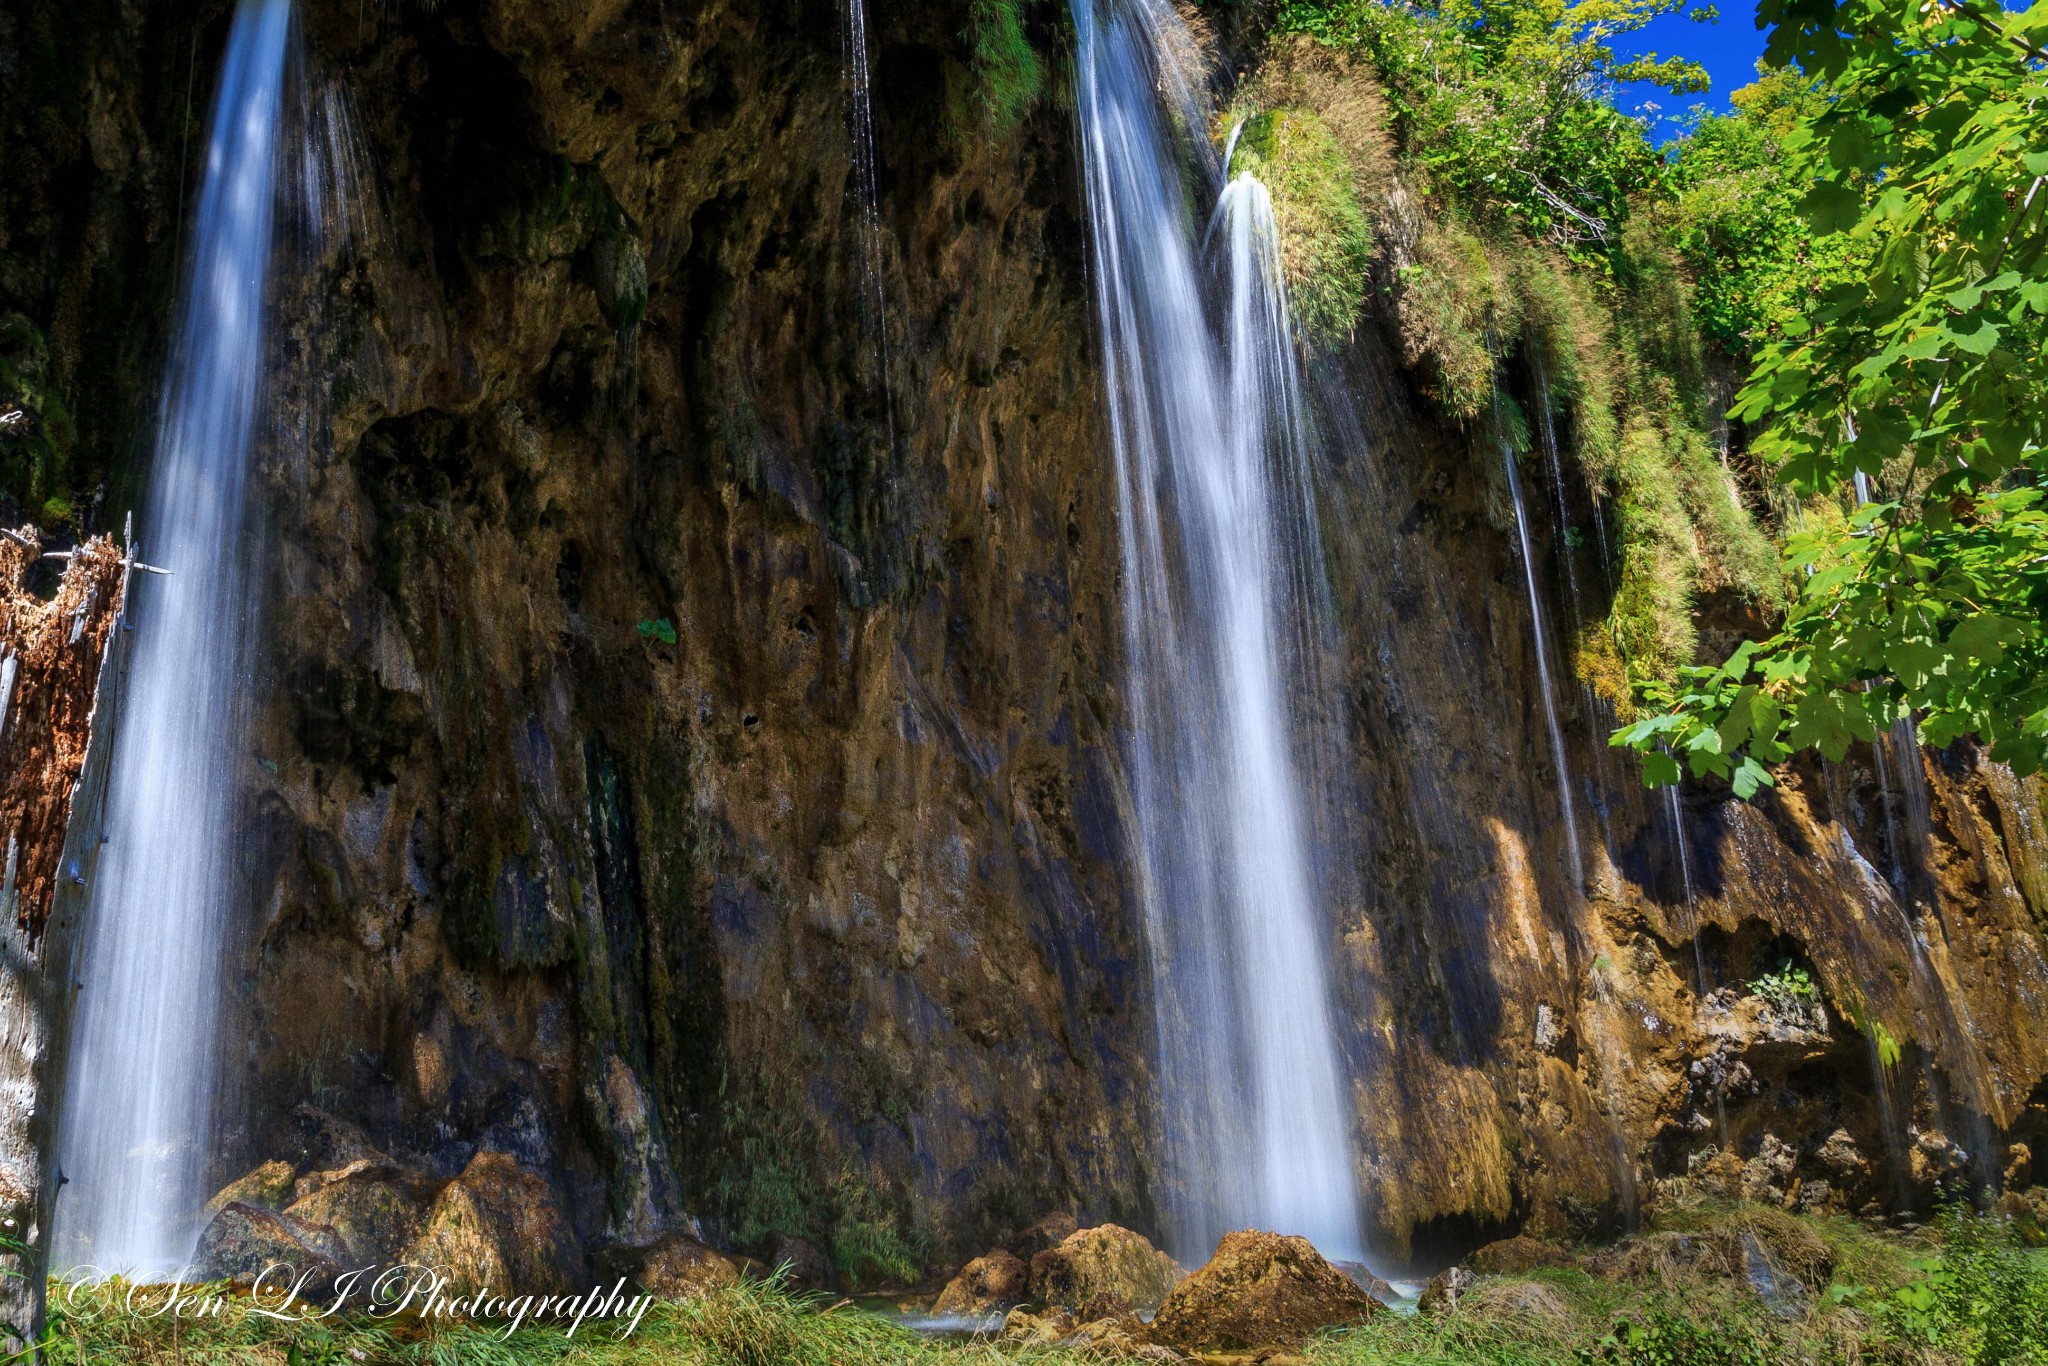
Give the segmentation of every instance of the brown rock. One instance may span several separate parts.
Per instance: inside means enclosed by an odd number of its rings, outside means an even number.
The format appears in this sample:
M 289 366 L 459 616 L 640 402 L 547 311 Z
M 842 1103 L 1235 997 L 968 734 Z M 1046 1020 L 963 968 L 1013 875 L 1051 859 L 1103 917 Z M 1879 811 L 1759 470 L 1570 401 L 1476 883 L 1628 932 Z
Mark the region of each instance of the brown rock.
M 1027 1264 L 1040 1252 L 1056 1247 L 1081 1227 L 1072 1214 L 1057 1212 L 1045 1216 L 1013 1235 L 1005 1244 L 1005 1248 L 1014 1256 Z
M 1241 1351 L 1267 1347 L 1292 1347 L 1323 1328 L 1362 1321 L 1385 1308 L 1322 1258 L 1305 1239 L 1258 1231 L 1240 1231 L 1227 1234 L 1208 1263 L 1181 1282 L 1168 1296 L 1151 1324 L 1152 1339 L 1185 1352 Z
M 297 1284 L 301 1300 L 319 1300 L 332 1293 L 335 1278 L 350 1267 L 355 1260 L 349 1247 L 333 1229 L 307 1224 L 289 1215 L 231 1201 L 216 1213 L 202 1233 L 192 1262 L 197 1275 L 205 1279 L 222 1279 L 246 1286 L 261 1282 L 266 1293 Z
M 689 1299 L 738 1284 L 742 1276 L 741 1262 L 681 1234 L 669 1234 L 641 1250 L 627 1276 L 647 1292 L 672 1300 Z
M 361 1264 L 396 1262 L 424 1225 L 427 1209 L 404 1176 L 394 1169 L 365 1162 L 355 1163 L 340 1172 L 315 1174 L 326 1179 L 301 1178 L 297 1186 L 300 1195 L 285 1212 L 309 1224 L 330 1226 L 338 1231 Z
M 1461 1266 L 1452 1266 L 1439 1273 L 1427 1285 L 1419 1298 L 1418 1311 L 1427 1314 L 1440 1314 L 1455 1311 L 1463 1294 L 1472 1288 L 1477 1278 L 1473 1272 Z
M 823 1251 L 809 1241 L 787 1233 L 777 1232 L 770 1235 L 763 1259 L 773 1270 L 782 1272 L 793 1287 L 803 1291 L 828 1292 L 834 1289 L 836 1281 L 832 1264 Z
M 995 1249 L 968 1263 L 946 1286 L 932 1307 L 932 1314 L 944 1316 L 982 1316 L 1011 1306 L 1026 1298 L 1030 1271 L 1024 1263 L 1005 1249 Z
M 1053 1345 L 1071 1336 L 1077 1326 L 1074 1316 L 1068 1309 L 1056 1306 L 1036 1314 L 1021 1308 L 1012 1310 L 1006 1315 L 1000 1335 L 1002 1341 L 1025 1345 Z
M 231 1203 L 275 1211 L 290 1203 L 293 1197 L 294 1168 L 282 1161 L 271 1161 L 263 1164 L 221 1189 L 205 1206 L 205 1214 L 210 1219 Z
M 1577 1265 L 1577 1258 L 1569 1250 L 1554 1243 L 1520 1235 L 1485 1244 L 1470 1255 L 1465 1262 L 1476 1272 L 1487 1275 L 1521 1275 L 1535 1269 L 1571 1267 Z
M 1111 1303 L 1134 1309 L 1151 1309 L 1159 1306 L 1183 1272 L 1170 1256 L 1156 1248 L 1141 1235 L 1110 1223 L 1072 1233 L 1057 1246 L 1038 1253 L 1030 1262 L 1028 1297 L 1039 1304 L 1077 1307 L 1105 1295 Z
M 516 1288 L 519 1293 L 546 1293 L 566 1290 L 581 1277 L 581 1255 L 549 1184 L 506 1153 L 479 1152 L 460 1176 L 442 1191 L 429 1210 L 423 1232 L 402 1254 L 405 1261 L 445 1269 L 454 1285 L 466 1287 Z

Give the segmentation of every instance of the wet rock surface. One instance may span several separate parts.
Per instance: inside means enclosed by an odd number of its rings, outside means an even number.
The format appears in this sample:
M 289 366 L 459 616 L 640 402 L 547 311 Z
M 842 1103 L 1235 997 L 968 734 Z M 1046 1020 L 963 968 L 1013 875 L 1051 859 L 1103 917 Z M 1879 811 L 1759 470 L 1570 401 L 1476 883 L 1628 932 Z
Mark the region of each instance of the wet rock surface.
M 1184 1352 L 1230 1351 L 1296 1345 L 1323 1328 L 1362 1321 L 1385 1308 L 1319 1255 L 1306 1240 L 1253 1230 L 1226 1234 L 1211 1259 L 1174 1288 L 1152 1320 L 1151 1332 L 1155 1340 Z
M 280 1293 L 293 1286 L 300 1287 L 300 1298 L 317 1300 L 332 1293 L 336 1278 L 356 1266 L 354 1253 L 334 1229 L 311 1224 L 277 1211 L 231 1202 L 220 1207 L 203 1230 L 192 1259 L 195 1274 L 201 1278 L 227 1280 L 246 1287 L 261 1283 L 265 1293 Z

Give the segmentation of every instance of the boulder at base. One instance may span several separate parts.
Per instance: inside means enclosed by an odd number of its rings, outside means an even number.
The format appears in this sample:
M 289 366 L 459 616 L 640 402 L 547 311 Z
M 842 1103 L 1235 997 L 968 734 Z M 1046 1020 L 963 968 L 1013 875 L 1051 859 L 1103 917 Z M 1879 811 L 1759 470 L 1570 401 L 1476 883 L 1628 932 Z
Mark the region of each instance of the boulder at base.
M 762 1260 L 774 1271 L 781 1272 L 794 1289 L 812 1292 L 829 1292 L 835 1289 L 836 1279 L 832 1262 L 820 1248 L 806 1239 L 778 1231 L 770 1235 L 763 1249 Z
M 336 1277 L 352 1267 L 354 1259 L 349 1247 L 333 1229 L 307 1224 L 290 1215 L 232 1201 L 217 1211 L 202 1233 L 192 1261 L 196 1276 L 209 1280 L 225 1280 L 247 1286 L 261 1283 L 266 1296 L 297 1284 L 301 1301 L 321 1302 L 332 1293 Z
M 504 1152 L 478 1152 L 459 1177 L 443 1190 L 428 1213 L 425 1229 L 405 1252 L 403 1261 L 443 1269 L 455 1286 L 538 1294 L 566 1291 L 582 1276 L 582 1259 L 549 1183 Z
M 1184 1352 L 1242 1351 L 1296 1345 L 1324 1328 L 1362 1321 L 1385 1308 L 1319 1255 L 1306 1239 L 1258 1231 L 1238 1231 L 1225 1236 L 1209 1262 L 1174 1287 L 1152 1322 L 1152 1338 Z
M 946 1286 L 932 1307 L 932 1313 L 941 1316 L 984 1316 L 1024 1301 L 1028 1289 L 1029 1271 L 1024 1262 L 1004 1249 L 995 1249 L 967 1264 Z
M 1078 1308 L 1104 1296 L 1114 1304 L 1140 1310 L 1156 1308 L 1184 1272 L 1172 1258 L 1135 1232 L 1110 1223 L 1072 1233 L 1056 1246 L 1039 1253 L 1030 1260 L 1028 1295 L 1034 1303 Z
M 281 1161 L 268 1161 L 222 1189 L 206 1204 L 205 1213 L 209 1220 L 231 1203 L 275 1211 L 292 1202 L 295 1171 L 289 1164 Z
M 623 1275 L 642 1290 L 669 1300 L 685 1300 L 740 1284 L 741 1260 L 704 1245 L 685 1233 L 667 1233 L 640 1247 L 613 1247 L 595 1256 L 601 1281 Z
M 422 1195 L 431 1194 L 431 1187 L 422 1193 L 401 1171 L 360 1160 L 339 1171 L 298 1179 L 299 1196 L 284 1212 L 308 1224 L 330 1226 L 340 1233 L 360 1265 L 390 1265 L 420 1233 L 427 1213 Z

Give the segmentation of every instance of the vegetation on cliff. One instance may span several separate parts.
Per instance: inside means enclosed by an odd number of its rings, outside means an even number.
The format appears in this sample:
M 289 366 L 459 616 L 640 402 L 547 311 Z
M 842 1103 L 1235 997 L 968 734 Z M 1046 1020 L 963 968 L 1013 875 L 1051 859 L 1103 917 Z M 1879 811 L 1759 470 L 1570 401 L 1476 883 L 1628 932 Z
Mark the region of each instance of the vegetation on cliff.
M 1769 779 L 1766 766 L 1807 747 L 1834 758 L 1908 714 L 1931 745 L 1973 734 L 2020 773 L 2038 771 L 2048 753 L 2048 529 L 2040 498 L 2048 463 L 2038 392 L 2048 372 L 2048 224 L 2039 202 L 2048 167 L 2042 39 L 2048 16 L 1945 3 L 1908 11 L 1852 0 L 1843 4 L 1767 4 L 1761 14 L 1775 24 L 1768 56 L 1815 76 L 1825 95 L 1794 108 L 1783 138 L 1791 175 L 1812 184 L 1799 206 L 1812 234 L 1848 267 L 1828 272 L 1809 297 L 1769 308 L 1751 374 L 1732 411 L 1759 429 L 1753 446 L 1781 482 L 1803 498 L 1838 498 L 1853 484 L 1859 506 L 1847 521 L 1823 520 L 1788 541 L 1788 564 L 1801 573 L 1799 595 L 1780 632 L 1647 697 L 1661 712 L 1622 733 L 1649 757 L 1652 779 L 1676 780 L 1675 750 L 1695 774 L 1731 775 L 1744 796 Z
M 1833 757 L 1911 713 L 1930 744 L 1974 734 L 2023 773 L 2040 767 L 2048 741 L 2048 522 L 2038 506 L 2043 463 L 2038 403 L 2048 291 L 2040 102 L 2043 18 L 1940 4 L 1909 16 L 1867 3 L 1770 6 L 1772 71 L 1668 149 L 1604 97 L 1615 81 L 1650 80 L 1680 95 L 1704 88 L 1700 71 L 1683 59 L 1621 61 L 1611 40 L 1683 5 L 1672 0 L 1412 6 L 1353 0 L 1288 0 L 1273 27 L 1364 58 L 1385 96 L 1400 151 L 1395 187 L 1373 186 L 1402 347 L 1447 415 L 1526 446 L 1516 395 L 1565 413 L 1586 483 L 1613 523 L 1606 616 L 1580 641 L 1579 666 L 1633 723 L 1617 739 L 1642 751 L 1649 780 L 1717 774 L 1749 796 L 1793 750 L 1814 747 Z M 1358 252 L 1326 203 L 1326 146 L 1306 143 L 1291 158 L 1261 143 L 1285 230 L 1311 239 L 1286 253 L 1310 338 L 1346 332 L 1330 301 L 1355 299 Z M 1704 595 L 1731 593 L 1747 605 L 1745 630 L 1776 629 L 1716 667 L 1699 667 L 1693 614 Z M 1259 116 L 1280 129 L 1307 125 L 1305 115 L 1282 109 Z M 1535 372 L 1518 385 L 1503 363 L 1519 355 Z

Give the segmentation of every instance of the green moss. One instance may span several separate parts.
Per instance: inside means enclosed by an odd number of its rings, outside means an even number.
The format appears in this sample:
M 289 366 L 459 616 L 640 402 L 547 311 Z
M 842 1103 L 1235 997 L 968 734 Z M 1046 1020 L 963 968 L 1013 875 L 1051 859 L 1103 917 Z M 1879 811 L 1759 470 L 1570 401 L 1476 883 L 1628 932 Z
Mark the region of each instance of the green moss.
M 1306 340 L 1327 346 L 1348 338 L 1363 311 L 1370 280 L 1373 239 L 1356 191 L 1354 168 L 1325 122 L 1312 109 L 1283 107 L 1247 118 L 1240 129 L 1229 173 L 1251 173 L 1269 189 L 1280 240 L 1280 254 L 1294 319 Z
M 1043 96 L 1047 79 L 1046 65 L 1029 40 L 1019 0 L 970 0 L 965 36 L 974 84 L 970 97 L 976 114 L 989 134 L 999 140 L 1008 137 Z

